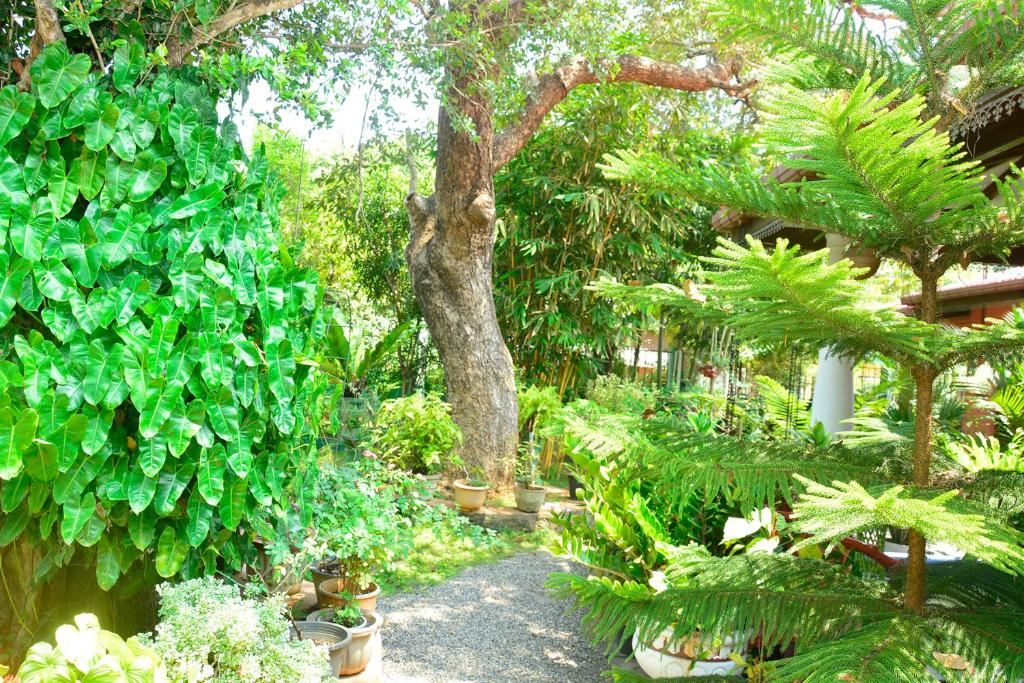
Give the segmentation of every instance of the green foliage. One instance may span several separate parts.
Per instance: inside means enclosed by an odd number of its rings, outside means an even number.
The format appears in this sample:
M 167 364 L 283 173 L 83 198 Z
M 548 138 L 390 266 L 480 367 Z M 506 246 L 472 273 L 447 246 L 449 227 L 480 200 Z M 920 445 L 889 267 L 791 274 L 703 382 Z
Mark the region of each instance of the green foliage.
M 320 361 L 321 368 L 343 389 L 348 396 L 358 396 L 365 390 L 369 373 L 377 368 L 387 357 L 395 351 L 408 335 L 411 327 L 408 321 L 397 325 L 374 343 L 370 340 L 368 331 L 357 325 L 351 325 L 347 323 L 340 309 L 335 309 L 327 329 L 327 333 Z
M 280 511 L 312 477 L 311 410 L 322 387 L 309 362 L 324 331 L 316 275 L 292 267 L 278 248 L 276 207 L 267 188 L 272 182 L 260 152 L 246 160 L 230 120 L 218 121 L 215 98 L 187 72 L 158 71 L 139 84 L 120 73 L 121 90 L 107 77 L 81 69 L 82 55 L 69 58 L 62 42 L 47 47 L 33 65 L 37 106 L 20 131 L 0 149 L 0 176 L 7 191 L 0 196 L 0 319 L 6 323 L 0 334 L 0 475 L 5 501 L 4 542 L 23 536 L 44 545 L 47 558 L 37 579 L 70 562 L 77 549 L 92 548 L 99 584 L 108 589 L 139 560 L 153 560 L 161 576 L 192 576 L 239 565 L 252 553 L 251 534 L 273 538 Z M 110 111 L 114 136 L 89 132 Z M 204 173 L 196 174 L 195 158 L 203 159 Z
M 639 415 L 647 411 L 654 410 L 657 404 L 657 396 L 649 387 L 615 375 L 600 375 L 587 384 L 585 395 L 588 400 L 610 412 Z
M 383 402 L 376 413 L 372 440 L 385 461 L 405 470 L 420 474 L 434 474 L 461 464 L 453 451 L 462 442 L 462 433 L 450 416 L 451 407 L 435 394 L 415 394 Z
M 972 472 L 983 470 L 999 470 L 1024 472 L 1024 430 L 1017 430 L 1005 446 L 996 437 L 979 435 L 969 435 L 966 442 L 952 443 L 947 447 L 955 461 L 966 470 Z
M 544 387 L 535 385 L 522 388 L 517 392 L 518 406 L 518 423 L 521 441 L 531 433 L 543 434 L 549 426 L 560 418 L 563 407 L 562 402 L 555 387 L 548 386 Z
M 302 551 L 299 562 L 303 569 L 311 562 L 324 562 L 341 576 L 343 584 L 355 590 L 368 586 L 375 572 L 388 570 L 397 557 L 401 556 L 410 545 L 411 521 L 402 513 L 401 500 L 395 496 L 408 495 L 408 484 L 400 480 L 389 480 L 381 464 L 370 459 L 360 459 L 338 467 L 322 465 L 313 505 L 311 532 L 303 530 Z
M 18 679 L 23 683 L 53 683 L 57 681 L 69 683 L 164 683 L 168 680 L 166 671 L 159 655 L 134 637 L 124 640 L 115 633 L 101 629 L 97 618 L 91 614 L 78 614 L 73 625 L 66 624 L 57 628 L 55 635 L 56 647 L 44 642 L 32 645 L 18 671 Z
M 243 597 L 237 586 L 207 577 L 159 586 L 160 602 L 156 631 L 150 639 L 152 648 L 164 658 L 169 683 L 187 683 L 198 680 L 220 683 L 254 680 L 278 681 L 282 683 L 325 683 L 331 678 L 325 648 L 309 640 L 290 640 L 289 626 L 281 596 Z
M 527 147 L 496 176 L 496 197 L 502 222 L 495 247 L 496 301 L 499 318 L 515 360 L 528 382 L 555 385 L 561 393 L 581 390 L 588 379 L 612 370 L 621 349 L 631 346 L 647 318 L 592 295 L 584 289 L 596 275 L 626 280 L 662 281 L 692 268 L 695 255 L 705 254 L 713 243 L 712 206 L 694 206 L 667 193 L 648 195 L 603 178 L 597 165 L 603 154 L 624 146 L 656 149 L 684 162 L 702 157 L 743 158 L 748 142 L 741 121 L 724 132 L 717 124 L 724 102 L 700 102 L 691 94 L 652 90 L 643 86 L 620 85 L 613 90 L 575 91 L 558 107 L 558 116 L 541 129 Z

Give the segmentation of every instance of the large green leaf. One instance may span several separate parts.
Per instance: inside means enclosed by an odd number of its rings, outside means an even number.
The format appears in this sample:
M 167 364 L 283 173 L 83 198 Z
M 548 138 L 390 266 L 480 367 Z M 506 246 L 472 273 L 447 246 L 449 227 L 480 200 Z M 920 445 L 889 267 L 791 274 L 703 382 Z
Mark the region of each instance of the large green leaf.
M 151 438 L 157 434 L 168 419 L 182 395 L 183 387 L 179 384 L 167 382 L 166 378 L 161 377 L 150 384 L 146 402 L 140 414 L 139 423 L 140 434 L 145 438 Z
M 224 478 L 226 459 L 224 447 L 219 443 L 208 449 L 203 449 L 200 456 L 200 462 L 197 476 L 198 490 L 210 506 L 214 506 L 219 503 L 224 493 Z
M 164 516 L 172 514 L 175 510 L 177 502 L 185 488 L 191 480 L 196 467 L 196 462 L 190 459 L 180 461 L 173 471 L 164 470 L 161 474 L 158 481 L 156 495 L 154 501 L 154 508 L 159 515 Z
M 6 144 L 20 133 L 28 122 L 35 106 L 35 100 L 31 93 L 20 93 L 16 85 L 8 85 L 0 90 L 0 147 Z
M 51 259 L 45 263 L 37 262 L 33 264 L 33 268 L 36 284 L 40 292 L 49 299 L 58 302 L 63 302 L 69 299 L 72 291 L 76 289 L 78 285 L 70 270 L 59 260 Z
M 91 61 L 88 56 L 80 53 L 71 56 L 64 41 L 59 41 L 46 46 L 31 64 L 30 71 L 32 85 L 42 105 L 48 109 L 60 104 L 83 83 L 91 67 Z
M 162 185 L 167 175 L 168 167 L 165 161 L 154 154 L 152 150 L 148 149 L 139 154 L 135 162 L 133 171 L 129 183 L 128 196 L 132 201 L 141 202 L 151 197 Z
M 199 301 L 200 287 L 205 277 L 201 271 L 203 260 L 202 254 L 192 253 L 174 262 L 171 266 L 169 273 L 172 295 L 177 306 L 184 310 L 192 310 Z
M 30 219 L 26 221 L 15 221 L 11 226 L 9 232 L 9 238 L 16 252 L 29 261 L 41 261 L 44 244 L 55 226 L 55 221 L 49 199 L 41 199 L 34 206 L 33 213 Z M 41 205 L 45 200 L 45 206 Z
M 137 460 L 129 475 L 128 482 L 128 500 L 131 510 L 137 515 L 147 508 L 154 499 L 158 482 L 155 477 L 147 476 L 142 467 L 141 462 Z
M 97 557 L 96 576 L 98 585 L 104 590 L 108 590 L 114 586 L 121 574 L 120 553 L 115 541 L 102 537 L 97 548 Z
M 150 549 L 155 538 L 156 525 L 157 517 L 152 510 L 145 510 L 129 517 L 128 526 L 129 535 L 133 543 L 138 550 L 145 551 Z
M 167 421 L 164 425 L 162 434 L 166 438 L 168 449 L 174 457 L 181 457 L 186 451 L 192 440 L 202 427 L 205 419 L 206 411 L 204 402 L 200 400 L 192 400 L 186 409 L 184 400 L 179 400 Z
M 239 432 L 239 415 L 238 408 L 231 390 L 221 385 L 215 393 L 210 396 L 207 402 L 207 411 L 212 426 L 217 435 L 226 440 L 236 437 Z
M 120 109 L 111 101 L 101 102 L 87 110 L 85 117 L 84 142 L 87 148 L 96 152 L 102 150 L 113 140 L 120 115 Z
M 106 394 L 110 385 L 121 372 L 124 353 L 124 345 L 119 343 L 108 346 L 100 340 L 95 340 L 89 344 L 88 361 L 85 378 L 82 385 L 83 395 L 88 402 L 94 405 L 99 405 L 102 399 Z
M 109 269 L 120 264 L 130 257 L 150 224 L 151 220 L 148 214 L 143 212 L 137 212 L 129 205 L 122 205 L 117 211 L 113 219 L 102 220 L 98 222 L 96 227 L 98 235 L 101 239 L 102 259 L 103 266 Z
M 38 423 L 38 414 L 33 410 L 26 410 L 16 415 L 10 407 L 0 408 L 0 479 L 8 480 L 16 476 L 21 469 L 23 460 L 22 455 L 30 446 L 35 436 Z
M 199 117 L 194 109 L 180 102 L 172 108 L 168 117 L 167 125 L 170 136 L 179 154 L 185 156 L 190 138 L 192 131 L 200 125 Z
M 225 492 L 219 503 L 219 512 L 222 524 L 226 529 L 235 530 L 245 515 L 248 487 L 245 479 L 233 479 L 230 485 L 226 487 Z
M 190 180 L 193 184 L 198 184 L 206 177 L 209 166 L 216 150 L 217 138 L 216 130 L 207 126 L 198 126 L 190 132 L 185 160 Z
M 85 287 L 93 287 L 100 270 L 101 258 L 101 248 L 97 245 L 86 246 L 81 242 L 79 226 L 69 220 L 63 220 L 58 223 L 58 232 L 62 252 L 70 267 L 72 272 L 78 283 Z M 83 223 L 89 224 L 87 219 L 83 219 Z
M 267 344 L 265 350 L 268 367 L 268 377 L 270 390 L 279 400 L 286 403 L 293 398 L 295 391 L 294 375 L 295 371 L 295 358 L 293 354 L 291 343 L 287 338 Z
M 191 547 L 199 547 L 209 534 L 213 513 L 213 509 L 206 502 L 203 497 L 197 490 L 193 490 L 186 507 L 187 522 L 185 531 Z
M 72 161 L 68 177 L 69 181 L 74 183 L 83 197 L 91 201 L 100 191 L 103 185 L 106 166 L 106 152 L 101 150 L 97 153 L 83 147 L 81 154 Z
M 118 286 L 115 301 L 115 319 L 118 325 L 126 325 L 131 320 L 137 309 L 150 299 L 152 287 L 150 281 L 137 272 L 132 272 Z
M 109 409 L 98 409 L 90 405 L 84 405 L 82 411 L 87 420 L 87 427 L 81 445 L 82 450 L 88 455 L 92 455 L 98 452 L 107 441 L 114 417 L 114 411 Z
M 157 546 L 155 565 L 158 574 L 165 578 L 171 578 L 179 572 L 183 565 L 187 556 L 189 547 L 188 543 L 181 539 L 173 526 L 166 526 L 160 535 Z
M 226 195 L 217 183 L 208 183 L 178 197 L 172 204 L 170 208 L 170 218 L 179 220 L 193 216 L 202 211 L 207 211 L 215 207 L 225 199 Z
M 63 423 L 56 425 L 56 429 L 47 434 L 46 440 L 56 448 L 58 456 L 58 460 L 61 471 L 67 471 L 78 457 L 79 445 L 84 438 L 88 425 L 88 418 L 81 414 L 69 415 Z
M 34 480 L 42 482 L 50 482 L 56 479 L 59 474 L 59 460 L 57 448 L 53 444 L 37 441 L 24 453 L 24 464 L 26 473 Z
M 31 518 L 26 506 L 20 506 L 11 513 L 4 516 L 3 524 L 0 527 L 0 548 L 7 546 L 22 534 Z
M 62 161 L 53 167 L 48 183 L 48 194 L 54 217 L 60 219 L 70 212 L 78 197 L 79 188 L 74 178 L 65 174 L 64 165 Z
M 145 48 L 137 42 L 130 41 L 121 44 L 115 51 L 112 63 L 111 73 L 114 86 L 120 90 L 124 91 L 131 87 L 139 77 L 146 65 L 146 57 Z
M 20 259 L 16 259 L 11 264 L 8 254 L 0 250 L 0 325 L 5 325 L 10 320 L 25 278 L 31 269 L 31 264 L 27 261 Z
M 62 508 L 61 531 L 61 537 L 65 544 L 71 544 L 87 524 L 95 511 L 96 501 L 93 493 L 87 492 L 80 498 L 76 497 L 65 502 Z
M 151 438 L 140 438 L 138 445 L 138 461 L 144 473 L 149 477 L 156 477 L 162 469 L 166 461 L 167 453 L 167 446 L 166 439 L 161 435 L 157 435 Z
M 169 317 L 157 317 L 153 322 L 150 332 L 150 337 L 147 350 L 147 359 L 150 371 L 154 373 L 162 373 L 171 355 L 177 335 L 179 327 L 178 321 Z

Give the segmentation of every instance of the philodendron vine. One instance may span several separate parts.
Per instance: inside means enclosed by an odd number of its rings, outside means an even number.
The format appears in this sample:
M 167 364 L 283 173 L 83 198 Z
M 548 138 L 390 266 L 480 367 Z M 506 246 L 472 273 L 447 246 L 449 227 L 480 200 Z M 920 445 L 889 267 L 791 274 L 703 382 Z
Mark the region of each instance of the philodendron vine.
M 321 388 L 309 359 L 325 327 L 316 275 L 296 268 L 278 245 L 276 206 L 278 196 L 260 150 L 247 160 L 231 121 L 218 121 L 215 96 L 186 70 L 149 72 L 142 49 L 128 44 L 119 48 L 107 75 L 93 70 L 89 58 L 58 43 L 48 46 L 31 66 L 32 90 L 20 93 L 13 85 L 0 90 L 0 422 L 0 548 L 21 538 L 44 543 L 48 551 L 37 573 L 40 579 L 68 562 L 79 547 L 95 549 L 98 584 L 107 589 L 142 556 L 152 553 L 160 576 L 191 576 L 238 565 L 251 550 L 254 534 L 271 539 L 286 510 L 303 509 L 304 478 L 315 473 L 309 415 Z

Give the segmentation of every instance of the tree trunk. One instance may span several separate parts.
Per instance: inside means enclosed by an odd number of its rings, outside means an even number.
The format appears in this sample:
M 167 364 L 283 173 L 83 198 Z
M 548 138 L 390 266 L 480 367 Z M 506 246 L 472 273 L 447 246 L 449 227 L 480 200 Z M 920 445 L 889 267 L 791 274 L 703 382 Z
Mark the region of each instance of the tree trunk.
M 422 198 L 412 190 L 407 201 L 411 234 L 406 254 L 415 293 L 445 369 L 446 383 L 455 421 L 463 431 L 464 441 L 459 453 L 468 468 L 482 467 L 492 483 L 503 486 L 512 483 L 518 438 L 518 412 L 513 363 L 497 321 L 492 288 L 492 258 L 495 235 L 492 147 L 493 143 L 493 115 L 480 82 L 473 77 L 455 78 L 438 116 L 437 160 L 434 197 Z M 473 131 L 460 130 L 453 122 L 448 109 L 463 115 L 473 124 Z
M 915 486 L 926 487 L 930 482 L 930 467 L 932 432 L 932 416 L 934 381 L 937 373 L 932 366 L 923 364 L 913 368 L 912 372 L 915 382 L 915 433 L 913 455 L 913 482 Z M 925 598 L 926 562 L 926 540 L 919 532 L 911 530 L 909 534 L 907 575 L 904 601 L 907 608 L 919 613 L 923 610 Z M 937 278 L 930 275 L 922 279 L 922 295 L 917 317 L 925 322 L 935 323 L 937 310 Z

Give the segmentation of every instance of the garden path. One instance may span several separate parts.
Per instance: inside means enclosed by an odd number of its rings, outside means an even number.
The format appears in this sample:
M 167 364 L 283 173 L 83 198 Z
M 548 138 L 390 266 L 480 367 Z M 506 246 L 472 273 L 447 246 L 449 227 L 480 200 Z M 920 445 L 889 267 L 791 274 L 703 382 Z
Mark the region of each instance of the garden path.
M 449 580 L 425 590 L 382 598 L 378 608 L 388 619 L 383 630 L 385 683 L 595 683 L 602 680 L 600 672 L 608 668 L 607 660 L 583 636 L 578 616 L 565 614 L 565 604 L 554 599 L 542 589 L 548 574 L 555 571 L 580 571 L 579 566 L 541 551 L 521 553 L 500 561 L 471 567 Z

